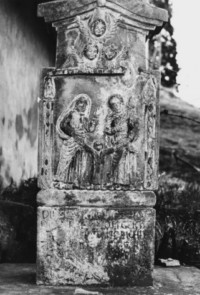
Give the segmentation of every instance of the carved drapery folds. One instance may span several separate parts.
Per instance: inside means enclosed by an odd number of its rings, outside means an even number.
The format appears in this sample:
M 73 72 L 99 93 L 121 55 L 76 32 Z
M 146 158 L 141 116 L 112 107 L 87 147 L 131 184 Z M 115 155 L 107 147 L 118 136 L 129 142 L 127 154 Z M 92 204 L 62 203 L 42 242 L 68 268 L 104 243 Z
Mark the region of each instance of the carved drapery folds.
M 67 78 L 50 75 L 52 71 L 48 69 L 44 79 L 44 95 L 42 117 L 41 121 L 44 121 L 43 139 L 43 163 L 40 171 L 41 183 L 46 187 L 54 187 L 58 189 L 70 189 L 109 190 L 118 189 L 127 190 L 150 189 L 156 187 L 157 160 L 157 121 L 156 117 L 157 109 L 157 79 L 152 75 L 142 73 L 132 77 L 134 81 L 129 89 L 124 83 L 124 76 L 119 76 L 117 81 L 112 77 L 105 83 L 107 90 L 110 85 L 115 85 L 116 91 L 109 89 L 105 97 L 100 94 L 102 78 L 98 78 L 93 85 L 93 90 L 89 95 L 87 86 L 88 78 L 80 78 L 70 90 L 71 81 L 67 82 Z M 81 88 L 85 88 L 85 93 L 81 93 Z M 77 94 L 73 95 L 75 90 Z

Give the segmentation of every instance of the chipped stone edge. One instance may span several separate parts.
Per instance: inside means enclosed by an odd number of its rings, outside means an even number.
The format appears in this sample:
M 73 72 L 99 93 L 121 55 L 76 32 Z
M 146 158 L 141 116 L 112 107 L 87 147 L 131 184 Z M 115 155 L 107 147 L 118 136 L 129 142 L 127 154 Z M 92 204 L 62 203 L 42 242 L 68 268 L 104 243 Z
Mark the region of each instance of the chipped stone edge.
M 98 191 L 76 190 L 66 190 L 48 189 L 46 190 L 42 190 L 38 193 L 37 198 L 37 202 L 38 206 L 48 206 L 52 207 L 57 206 L 85 207 L 103 207 L 114 208 L 112 207 L 118 208 L 118 207 L 122 208 L 139 207 L 137 206 L 147 207 L 151 207 L 155 206 L 156 202 L 156 197 L 154 192 L 150 191 Z

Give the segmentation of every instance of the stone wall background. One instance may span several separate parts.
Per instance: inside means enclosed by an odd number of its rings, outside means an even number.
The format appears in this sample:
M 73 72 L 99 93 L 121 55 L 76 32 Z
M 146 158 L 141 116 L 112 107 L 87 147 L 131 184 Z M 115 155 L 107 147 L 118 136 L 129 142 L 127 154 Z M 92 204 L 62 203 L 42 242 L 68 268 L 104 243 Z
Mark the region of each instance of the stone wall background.
M 13 181 L 19 184 L 21 180 L 36 176 L 37 172 L 37 100 L 39 94 L 39 81 L 40 69 L 54 64 L 54 49 L 55 45 L 54 36 L 51 28 L 44 24 L 43 20 L 36 17 L 36 10 L 38 2 L 35 0 L 0 0 L 0 42 L 1 46 L 0 55 L 0 105 L 0 170 L 0 186 L 4 187 L 8 185 Z

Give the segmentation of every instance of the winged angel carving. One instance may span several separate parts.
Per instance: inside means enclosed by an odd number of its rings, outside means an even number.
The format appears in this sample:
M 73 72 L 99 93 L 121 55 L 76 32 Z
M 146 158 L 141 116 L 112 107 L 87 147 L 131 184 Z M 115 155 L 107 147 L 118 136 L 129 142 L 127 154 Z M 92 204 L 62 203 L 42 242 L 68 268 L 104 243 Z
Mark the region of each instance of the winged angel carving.
M 79 16 L 78 15 L 76 19 L 79 26 L 82 37 L 82 39 L 86 42 L 84 43 L 92 42 L 105 43 L 114 37 L 117 29 L 117 26 L 120 16 L 119 14 L 115 17 L 109 13 L 100 13 L 100 12 L 95 15 L 91 16 L 86 16 L 84 20 Z
M 83 17 L 79 16 L 76 17 L 76 21 L 79 27 L 80 34 L 76 41 L 74 45 L 68 49 L 68 61 L 69 59 L 69 55 L 76 59 L 78 66 L 89 67 L 106 67 L 110 68 L 115 67 L 119 67 L 121 61 L 125 59 L 127 55 L 127 49 L 121 46 L 109 41 L 112 40 L 116 33 L 118 26 L 118 22 L 120 19 L 120 15 L 116 14 L 115 16 L 110 13 L 106 12 L 102 9 L 98 9 L 91 17 L 91 13 L 89 13 Z M 64 63 L 63 67 L 70 66 Z

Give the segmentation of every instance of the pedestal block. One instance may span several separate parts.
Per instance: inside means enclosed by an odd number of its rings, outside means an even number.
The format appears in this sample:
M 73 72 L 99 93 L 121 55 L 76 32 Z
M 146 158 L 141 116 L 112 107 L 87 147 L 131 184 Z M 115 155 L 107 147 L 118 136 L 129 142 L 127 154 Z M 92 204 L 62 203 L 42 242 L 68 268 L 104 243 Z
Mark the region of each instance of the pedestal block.
M 84 201 L 79 193 L 74 192 L 64 196 L 65 192 L 56 200 L 52 201 L 52 195 L 60 194 L 60 192 L 51 192 L 50 199 L 46 198 L 47 193 L 38 195 L 38 203 L 43 206 L 38 206 L 38 259 L 37 263 L 38 267 L 37 278 L 38 284 L 55 285 L 74 285 L 89 286 L 93 285 L 102 286 L 119 286 L 152 285 L 152 274 L 154 259 L 154 242 L 155 210 L 144 206 L 144 204 L 152 205 L 155 201 L 155 197 L 153 193 L 147 192 L 143 195 L 139 192 L 121 192 L 109 194 L 109 200 L 105 199 L 108 192 L 103 193 L 91 192 L 91 196 L 86 195 Z M 123 193 L 128 202 L 123 203 Z

